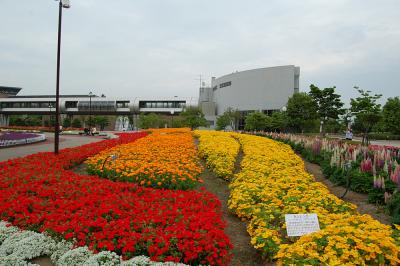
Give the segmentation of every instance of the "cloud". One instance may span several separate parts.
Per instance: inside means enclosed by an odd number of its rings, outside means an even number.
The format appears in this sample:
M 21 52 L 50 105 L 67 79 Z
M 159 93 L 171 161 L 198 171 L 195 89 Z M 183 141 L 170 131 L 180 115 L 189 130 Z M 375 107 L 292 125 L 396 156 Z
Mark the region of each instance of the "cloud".
M 198 96 L 198 75 L 202 74 L 207 79 L 240 70 L 277 65 L 294 64 L 301 67 L 301 89 L 305 91 L 312 82 L 322 87 L 336 85 L 346 101 L 354 95 L 353 85 L 374 89 L 388 97 L 398 95 L 397 77 L 400 73 L 400 17 L 398 13 L 400 2 L 396 0 L 375 1 L 371 0 L 335 1 L 303 0 L 243 1 L 201 1 L 171 0 L 135 1 L 71 0 L 72 7 L 63 13 L 62 65 L 61 89 L 64 94 L 86 93 L 92 91 L 110 96 L 143 97 L 180 95 L 185 96 Z M 0 4 L 0 14 L 3 22 L 0 27 L 0 85 L 23 86 L 23 94 L 51 94 L 54 90 L 55 78 L 57 23 L 57 4 L 51 1 L 3 0 Z

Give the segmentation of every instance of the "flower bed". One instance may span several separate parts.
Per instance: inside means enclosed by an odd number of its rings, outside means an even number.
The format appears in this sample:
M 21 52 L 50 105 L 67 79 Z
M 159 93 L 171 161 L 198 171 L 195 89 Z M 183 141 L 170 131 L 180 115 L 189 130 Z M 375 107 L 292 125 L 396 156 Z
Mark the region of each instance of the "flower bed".
M 339 140 L 325 139 L 286 134 L 267 133 L 267 136 L 290 145 L 307 160 L 321 165 L 324 175 L 336 184 L 345 186 L 347 182 L 348 177 L 351 177 L 350 189 L 359 193 L 367 193 L 370 203 L 386 204 L 388 211 L 393 217 L 393 223 L 400 223 L 400 152 L 399 148 L 395 147 L 372 145 L 366 147 L 359 145 L 350 145 Z
M 230 180 L 233 176 L 234 169 L 237 156 L 239 152 L 240 146 L 238 142 L 228 134 L 215 131 L 203 131 L 197 130 L 194 135 L 199 138 L 199 143 L 198 147 L 199 155 L 205 159 L 207 167 L 213 170 L 216 175 L 226 180 Z
M 90 158 L 86 162 L 90 173 L 98 175 L 113 180 L 134 182 L 146 187 L 176 189 L 189 189 L 194 188 L 199 181 L 199 176 L 202 170 L 193 140 L 192 132 L 188 129 L 161 129 L 159 130 L 152 130 L 151 134 L 147 137 L 130 144 L 122 145 L 104 151 Z
M 125 261 L 120 256 L 113 252 L 105 251 L 94 254 L 86 247 L 80 247 L 74 248 L 70 242 L 64 241 L 58 242 L 46 235 L 27 230 L 22 230 L 0 220 L 0 265 L 28 265 L 29 260 L 42 256 L 49 256 L 54 265 L 62 266 L 81 265 L 85 266 L 102 265 L 114 265 L 135 266 L 139 265 L 158 266 L 183 266 L 187 264 L 174 263 L 168 262 L 169 263 L 152 262 L 148 257 L 142 256 L 137 256 Z
M 108 140 L 62 150 L 58 156 L 48 153 L 40 153 L 21 158 L 0 163 L 0 219 L 5 220 L 20 228 L 47 233 L 55 239 L 64 239 L 72 242 L 77 246 L 88 246 L 90 250 L 98 252 L 105 251 L 112 251 L 126 259 L 139 255 L 146 255 L 154 260 L 180 262 L 195 264 L 225 265 L 229 260 L 230 241 L 224 233 L 224 223 L 221 219 L 219 199 L 207 192 L 160 190 L 142 187 L 135 184 L 114 182 L 93 176 L 79 175 L 67 170 L 76 164 L 80 163 L 88 157 L 119 144 L 131 142 L 146 135 L 146 132 L 136 134 L 121 134 L 119 139 Z
M 0 132 L 0 147 L 6 147 L 18 145 L 22 145 L 32 143 L 43 141 L 46 139 L 45 135 L 43 134 L 24 133 L 18 132 Z
M 241 163 L 241 172 L 236 175 L 230 185 L 231 194 L 228 205 L 238 216 L 245 220 L 249 220 L 248 231 L 251 237 L 251 244 L 263 254 L 268 259 L 277 259 L 278 265 L 289 265 L 294 264 L 309 265 L 350 265 L 354 261 L 361 262 L 356 265 L 396 265 L 400 264 L 399 253 L 399 230 L 392 230 L 389 226 L 381 224 L 367 215 L 358 214 L 354 205 L 345 202 L 330 194 L 328 189 L 322 184 L 314 181 L 313 177 L 306 172 L 302 161 L 289 146 L 266 138 L 241 134 L 230 134 L 237 138 L 242 146 L 244 157 Z M 321 231 L 300 237 L 287 237 L 284 216 L 291 213 L 317 213 Z

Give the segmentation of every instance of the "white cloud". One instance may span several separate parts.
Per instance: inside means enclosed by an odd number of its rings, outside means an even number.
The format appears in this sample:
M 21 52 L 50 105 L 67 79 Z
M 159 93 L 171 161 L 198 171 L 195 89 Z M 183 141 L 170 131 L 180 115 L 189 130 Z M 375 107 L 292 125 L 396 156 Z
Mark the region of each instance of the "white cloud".
M 309 0 L 300 1 L 290 0 L 213 1 L 209 0 L 200 1 L 172 0 L 134 1 L 74 0 L 70 10 L 64 10 L 62 54 L 62 93 L 86 93 L 91 90 L 100 94 L 135 97 L 168 96 L 174 95 L 197 96 L 198 75 L 203 74 L 207 79 L 238 70 L 276 65 L 295 64 L 301 67 L 301 87 L 305 91 L 311 82 L 322 87 L 336 85 L 346 100 L 355 94 L 351 89 L 356 84 L 370 88 L 376 88 L 386 96 L 399 95 L 397 78 L 400 73 L 400 2 L 396 0 L 375 1 L 371 0 L 341 0 L 331 1 Z M 0 15 L 3 21 L 0 25 L 0 85 L 22 86 L 24 94 L 53 93 L 55 78 L 57 19 L 57 3 L 45 0 L 1 0 L 0 5 Z

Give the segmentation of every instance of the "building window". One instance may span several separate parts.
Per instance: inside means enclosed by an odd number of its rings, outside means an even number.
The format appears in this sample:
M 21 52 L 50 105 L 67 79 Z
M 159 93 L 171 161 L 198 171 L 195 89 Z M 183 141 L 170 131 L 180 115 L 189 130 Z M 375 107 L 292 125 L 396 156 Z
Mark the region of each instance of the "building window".
M 140 101 L 139 104 L 139 108 L 156 108 L 160 109 L 165 108 L 184 108 L 186 104 L 186 102 L 184 101 L 153 101 L 149 102 L 145 101 Z
M 113 101 L 91 101 L 93 102 L 87 101 L 79 101 L 78 104 L 78 110 L 81 111 L 114 111 L 116 107 L 115 102 Z
M 221 88 L 229 86 L 231 86 L 231 81 L 227 82 L 225 82 L 220 84 L 219 87 Z
M 118 101 L 116 102 L 117 108 L 128 108 L 129 106 L 129 101 Z
M 78 104 L 78 102 L 76 101 L 66 101 L 65 105 L 67 109 L 68 108 L 77 108 Z

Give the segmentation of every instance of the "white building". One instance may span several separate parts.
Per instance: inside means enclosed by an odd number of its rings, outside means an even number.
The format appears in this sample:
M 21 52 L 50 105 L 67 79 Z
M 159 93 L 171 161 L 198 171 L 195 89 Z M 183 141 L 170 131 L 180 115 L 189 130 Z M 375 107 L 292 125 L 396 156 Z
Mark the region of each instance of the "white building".
M 216 78 L 213 77 L 211 81 L 211 87 L 205 88 L 200 88 L 199 104 L 211 126 L 215 126 L 216 118 L 223 113 L 226 109 L 230 107 L 239 111 L 244 115 L 252 111 L 260 111 L 269 114 L 286 106 L 288 100 L 294 93 L 299 91 L 299 84 L 300 68 L 293 65 L 281 66 L 256 69 L 236 72 Z

